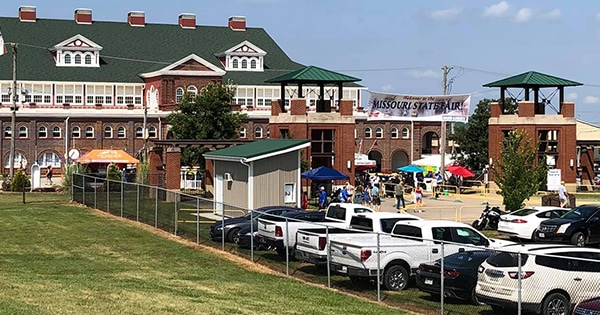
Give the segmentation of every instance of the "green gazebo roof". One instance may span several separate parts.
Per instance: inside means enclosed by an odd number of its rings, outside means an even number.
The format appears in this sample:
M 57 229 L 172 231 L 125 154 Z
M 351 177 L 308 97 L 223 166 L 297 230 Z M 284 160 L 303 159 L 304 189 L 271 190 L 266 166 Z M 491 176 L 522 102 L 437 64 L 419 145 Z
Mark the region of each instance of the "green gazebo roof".
M 237 160 L 244 159 L 249 161 L 262 159 L 273 155 L 282 154 L 289 151 L 296 150 L 309 146 L 310 144 L 309 140 L 303 139 L 266 139 L 258 141 L 205 153 L 203 156 L 208 159 L 221 160 Z
M 517 88 L 550 87 L 579 86 L 584 84 L 578 82 L 565 79 L 549 75 L 534 71 L 530 71 L 489 83 L 482 85 L 485 87 L 504 87 L 508 88 L 512 87 Z
M 301 69 L 293 71 L 277 77 L 266 80 L 265 82 L 270 83 L 334 83 L 353 82 L 362 81 L 360 79 L 314 66 L 308 66 Z

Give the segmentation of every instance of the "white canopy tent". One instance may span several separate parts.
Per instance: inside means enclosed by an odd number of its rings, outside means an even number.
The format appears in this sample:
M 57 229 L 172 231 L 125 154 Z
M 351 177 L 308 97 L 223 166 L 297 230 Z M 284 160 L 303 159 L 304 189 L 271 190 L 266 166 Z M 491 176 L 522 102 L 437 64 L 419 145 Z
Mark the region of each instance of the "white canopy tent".
M 429 166 L 430 167 L 434 167 L 437 169 L 441 168 L 442 164 L 441 163 L 441 155 L 437 154 L 432 154 L 434 155 L 426 155 L 428 156 L 423 155 L 421 159 L 412 162 L 412 164 L 419 166 L 425 167 Z M 445 155 L 445 159 L 444 165 L 448 165 L 454 162 L 450 155 Z

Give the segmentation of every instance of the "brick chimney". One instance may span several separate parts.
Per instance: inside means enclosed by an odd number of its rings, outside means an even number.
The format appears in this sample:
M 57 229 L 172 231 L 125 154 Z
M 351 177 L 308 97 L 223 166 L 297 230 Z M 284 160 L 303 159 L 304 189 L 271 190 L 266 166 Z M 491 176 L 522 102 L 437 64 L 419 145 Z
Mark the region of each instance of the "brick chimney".
M 145 12 L 143 11 L 130 11 L 127 16 L 127 20 L 130 26 L 140 27 L 144 27 L 145 25 Z
M 196 15 L 191 13 L 182 13 L 181 15 L 180 13 L 178 20 L 179 24 L 182 28 L 186 28 L 195 29 L 196 27 Z
M 90 9 L 89 9 L 80 8 L 76 9 L 74 14 L 74 18 L 77 24 L 92 24 L 92 10 Z
M 228 18 L 228 24 L 229 28 L 235 31 L 245 31 L 246 29 L 246 18 L 243 16 L 233 16 Z
M 34 6 L 21 6 L 19 9 L 19 20 L 22 22 L 36 22 L 36 7 Z

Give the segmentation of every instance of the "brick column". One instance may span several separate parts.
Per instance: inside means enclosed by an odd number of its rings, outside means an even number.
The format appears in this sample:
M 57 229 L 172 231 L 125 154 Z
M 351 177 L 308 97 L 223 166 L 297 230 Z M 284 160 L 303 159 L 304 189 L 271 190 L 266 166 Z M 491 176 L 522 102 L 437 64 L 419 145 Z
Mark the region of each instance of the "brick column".
M 180 179 L 181 157 L 181 149 L 177 147 L 168 147 L 166 154 L 166 164 L 165 168 L 166 174 L 166 189 L 180 190 Z
M 159 177 L 163 170 L 162 152 L 162 148 L 155 147 L 150 151 L 148 155 L 149 167 L 148 171 L 149 181 L 148 185 L 154 186 L 158 186 L 159 182 Z

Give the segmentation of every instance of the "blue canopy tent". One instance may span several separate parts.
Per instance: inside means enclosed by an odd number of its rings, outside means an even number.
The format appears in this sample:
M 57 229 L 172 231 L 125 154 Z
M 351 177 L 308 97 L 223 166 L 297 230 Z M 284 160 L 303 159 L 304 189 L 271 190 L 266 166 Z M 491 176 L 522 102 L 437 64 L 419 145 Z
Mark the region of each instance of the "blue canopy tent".
M 418 166 L 411 164 L 412 165 L 408 165 L 398 168 L 399 171 L 401 171 L 409 173 L 417 173 L 426 171 Z
M 300 177 L 311 180 L 323 181 L 330 180 L 349 180 L 349 176 L 334 169 L 322 166 L 317 168 L 308 170 L 308 171 L 302 173 Z

